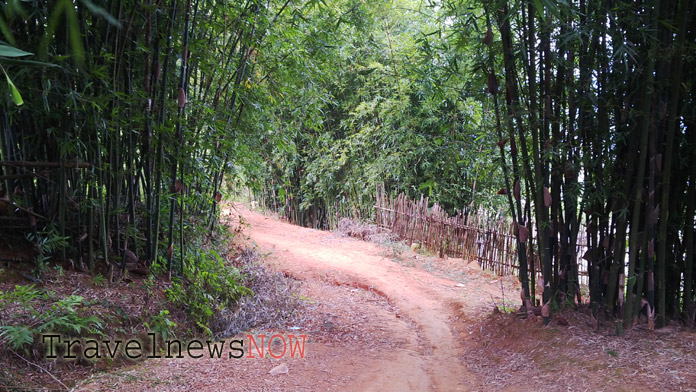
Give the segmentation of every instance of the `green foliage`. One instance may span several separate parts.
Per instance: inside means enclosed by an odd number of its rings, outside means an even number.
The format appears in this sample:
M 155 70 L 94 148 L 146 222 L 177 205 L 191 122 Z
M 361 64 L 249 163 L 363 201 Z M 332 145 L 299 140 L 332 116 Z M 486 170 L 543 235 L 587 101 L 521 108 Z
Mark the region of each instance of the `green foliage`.
M 95 286 L 100 287 L 104 287 L 106 284 L 106 278 L 100 274 L 98 274 L 93 277 L 93 282 Z
M 36 266 L 33 272 L 38 279 L 41 275 L 47 267 L 48 261 L 54 253 L 64 249 L 69 245 L 68 241 L 69 237 L 60 236 L 57 227 L 54 225 L 50 225 L 35 234 L 31 233 L 27 234 L 27 239 L 35 244 L 37 252 L 35 260 Z
M 24 103 L 20 93 L 8 75 L 3 68 L 2 70 L 5 75 L 8 87 L 10 91 L 11 98 L 15 105 L 19 106 L 23 104 Z
M 7 342 L 12 349 L 17 350 L 23 348 L 25 348 L 33 343 L 34 337 L 38 331 L 26 326 L 0 326 L 0 340 Z
M 27 285 L 21 286 L 17 285 L 13 291 L 10 291 L 0 294 L 0 301 L 2 301 L 4 305 L 12 304 L 16 304 L 22 307 L 26 307 L 33 301 L 39 298 L 45 298 L 46 294 L 42 291 L 38 289 L 33 285 Z
M 177 324 L 173 322 L 168 318 L 169 312 L 168 310 L 160 310 L 158 314 L 152 317 L 150 321 L 143 323 L 148 330 L 160 335 L 163 340 L 167 340 L 169 336 L 175 337 L 173 330 L 176 328 Z
M 0 44 L 0 63 L 6 58 L 16 58 L 20 57 L 29 56 L 33 53 L 26 52 L 17 48 L 8 45 Z M 12 100 L 15 105 L 20 106 L 24 103 L 21 95 L 19 91 L 2 65 L 0 65 L 0 69 L 3 73 L 5 75 L 8 87 Z M 5 33 L 7 31 L 6 27 L 2 29 Z M 0 28 L 4 25 L 0 24 Z
M 287 5 L 285 1 L 220 3 L 212 2 L 189 2 L 192 11 L 186 15 L 184 1 L 147 4 L 131 0 L 115 3 L 92 0 L 59 0 L 51 3 L 11 1 L 1 5 L 0 20 L 0 64 L 8 82 L 0 90 L 7 98 L 0 101 L 0 161 L 27 161 L 50 166 L 1 166 L 2 176 L 19 174 L 33 180 L 1 181 L 0 191 L 8 191 L 17 207 L 11 214 L 30 222 L 41 231 L 54 221 L 57 230 L 31 236 L 38 245 L 37 276 L 44 269 L 54 243 L 43 239 L 68 238 L 60 256 L 86 262 L 91 270 L 99 270 L 107 260 L 118 260 L 126 246 L 149 264 L 165 257 L 164 269 L 183 265 L 189 240 L 199 240 L 213 231 L 219 212 L 221 185 L 228 174 L 232 182 L 247 174 L 256 175 L 263 159 L 256 152 L 259 142 L 256 118 L 247 112 L 264 110 L 262 97 L 269 93 L 258 85 L 266 70 L 256 65 L 264 54 L 263 43 L 286 20 L 282 14 L 302 11 L 302 4 Z
M 173 305 L 184 308 L 192 322 L 205 332 L 211 335 L 210 324 L 219 313 L 224 309 L 231 306 L 242 296 L 251 294 L 250 290 L 240 284 L 242 277 L 237 269 L 226 264 L 224 259 L 214 250 L 203 251 L 199 250 L 191 250 L 187 259 L 187 265 L 185 277 L 174 277 L 171 288 L 166 290 L 166 296 Z
M 5 57 L 20 57 L 32 55 L 32 53 L 26 52 L 17 48 L 15 48 L 11 46 L 0 44 L 0 56 Z
M 103 330 L 103 321 L 95 315 L 81 315 L 79 309 L 84 303 L 84 298 L 76 295 L 71 295 L 64 298 L 58 298 L 55 293 L 41 290 L 32 285 L 16 286 L 14 290 L 0 294 L 0 311 L 8 313 L 12 316 L 3 321 L 3 325 L 0 326 L 0 343 L 9 345 L 14 350 L 24 349 L 27 353 L 38 336 L 43 333 L 55 333 L 78 337 L 85 336 L 101 335 Z M 41 307 L 46 300 L 54 301 L 48 307 Z
M 96 334 L 101 336 L 103 327 L 102 322 L 99 318 L 93 315 L 86 316 L 82 316 L 78 313 L 76 308 L 83 305 L 84 301 L 84 297 L 73 295 L 57 300 L 51 307 L 44 318 L 46 321 L 37 328 L 38 333 L 51 331 L 68 334 L 72 336 L 80 336 L 83 334 L 92 335 Z
M 450 211 L 466 208 L 473 200 L 480 205 L 499 207 L 501 200 L 492 195 L 502 186 L 497 162 L 490 159 L 496 141 L 489 130 L 493 125 L 490 104 L 484 101 L 482 93 L 464 94 L 461 89 L 484 88 L 479 76 L 462 72 L 460 64 L 467 64 L 468 53 L 452 51 L 443 15 L 435 8 L 424 8 L 419 1 L 402 0 L 394 2 L 372 2 L 336 1 L 308 13 L 307 18 L 291 19 L 290 27 L 269 37 L 270 51 L 280 55 L 261 57 L 262 68 L 275 70 L 268 75 L 270 95 L 265 96 L 267 116 L 258 116 L 266 141 L 261 152 L 268 164 L 261 176 L 257 174 L 251 187 L 263 198 L 267 206 L 277 208 L 300 224 L 316 224 L 322 227 L 336 225 L 330 218 L 341 208 L 340 214 L 368 218 L 372 213 L 375 184 L 383 182 L 389 192 L 405 192 L 415 198 L 423 193 Z M 303 46 L 311 49 L 298 53 L 294 48 Z

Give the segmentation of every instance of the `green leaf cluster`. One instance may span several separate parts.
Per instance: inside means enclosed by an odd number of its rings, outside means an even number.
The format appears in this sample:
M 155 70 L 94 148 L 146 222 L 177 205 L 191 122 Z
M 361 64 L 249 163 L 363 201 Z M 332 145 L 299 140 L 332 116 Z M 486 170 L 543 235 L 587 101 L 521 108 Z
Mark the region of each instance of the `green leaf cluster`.
M 103 334 L 103 321 L 95 315 L 83 315 L 80 309 L 84 304 L 84 297 L 73 295 L 62 298 L 58 297 L 55 293 L 37 288 L 33 285 L 18 286 L 14 289 L 0 294 L 0 312 L 11 314 L 0 326 L 0 344 L 6 344 L 14 350 L 24 349 L 27 354 L 31 347 L 42 333 L 56 333 L 74 337 L 95 336 Z M 52 302 L 48 308 L 42 308 L 43 304 L 48 300 Z

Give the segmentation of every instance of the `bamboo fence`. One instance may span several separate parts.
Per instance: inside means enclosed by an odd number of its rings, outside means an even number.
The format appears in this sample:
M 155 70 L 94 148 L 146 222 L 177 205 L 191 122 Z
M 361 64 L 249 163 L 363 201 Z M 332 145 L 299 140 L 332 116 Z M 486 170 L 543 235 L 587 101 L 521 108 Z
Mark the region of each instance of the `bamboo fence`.
M 378 227 L 388 230 L 410 245 L 416 244 L 437 254 L 441 257 L 447 256 L 477 261 L 482 268 L 490 270 L 499 275 L 519 275 L 519 267 L 517 255 L 517 239 L 513 232 L 512 220 L 500 214 L 495 215 L 483 209 L 457 211 L 452 217 L 436 203 L 429 207 L 429 198 L 421 196 L 419 201 L 412 200 L 402 193 L 395 197 L 386 195 L 383 184 L 377 184 L 376 189 L 376 223 Z M 578 257 L 583 255 L 586 248 L 586 242 L 581 235 L 576 251 L 576 258 L 580 283 L 588 284 L 586 261 Z M 540 276 L 539 260 L 533 246 L 528 248 L 529 271 Z

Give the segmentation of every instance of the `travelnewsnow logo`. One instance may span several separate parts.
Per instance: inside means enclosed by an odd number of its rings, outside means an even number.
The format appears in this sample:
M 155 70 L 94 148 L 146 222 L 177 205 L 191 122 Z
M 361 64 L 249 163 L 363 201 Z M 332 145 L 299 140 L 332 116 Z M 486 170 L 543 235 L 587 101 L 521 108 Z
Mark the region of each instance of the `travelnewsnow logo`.
M 46 347 L 46 359 L 66 359 L 71 360 L 80 357 L 91 360 L 106 358 L 113 359 L 120 355 L 132 360 L 144 358 L 150 359 L 161 358 L 185 358 L 185 354 L 191 358 L 198 359 L 203 358 L 218 359 L 263 358 L 267 356 L 278 359 L 288 356 L 292 358 L 304 358 L 306 335 L 286 335 L 276 334 L 269 336 L 247 334 L 244 339 L 239 339 L 215 341 L 194 339 L 189 341 L 157 339 L 156 333 L 148 333 L 146 342 L 136 339 L 123 340 L 65 339 L 59 334 L 42 334 L 42 342 Z

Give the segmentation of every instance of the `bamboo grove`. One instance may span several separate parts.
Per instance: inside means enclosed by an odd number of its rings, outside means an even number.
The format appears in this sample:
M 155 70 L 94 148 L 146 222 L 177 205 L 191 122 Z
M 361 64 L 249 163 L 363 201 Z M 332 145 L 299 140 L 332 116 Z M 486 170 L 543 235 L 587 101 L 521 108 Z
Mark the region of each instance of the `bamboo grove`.
M 286 31 L 286 40 L 273 42 L 275 52 L 287 53 L 289 42 L 297 42 L 309 49 L 306 55 L 277 56 L 266 67 L 283 71 L 274 73 L 272 82 L 284 86 L 285 101 L 274 104 L 274 115 L 264 118 L 268 141 L 261 152 L 268 164 L 254 192 L 263 204 L 282 213 L 298 224 L 320 228 L 335 228 L 341 217 L 348 216 L 366 220 L 375 215 L 374 185 L 383 182 L 390 193 L 404 192 L 417 199 L 422 193 L 450 211 L 467 208 L 473 204 L 496 208 L 503 203 L 489 190 L 498 186 L 502 171 L 497 162 L 487 158 L 495 154 L 495 136 L 483 126 L 493 118 L 482 92 L 476 91 L 480 86 L 479 76 L 468 72 L 472 60 L 469 45 L 460 45 L 446 25 L 440 2 L 405 0 L 353 1 L 328 1 L 319 14 L 299 24 L 295 31 Z
M 587 230 L 589 251 L 581 257 L 589 262 L 591 307 L 596 318 L 601 310 L 617 320 L 617 333 L 637 322 L 640 310 L 647 312 L 649 326 L 663 326 L 667 319 L 693 319 L 694 201 L 694 166 L 696 162 L 693 71 L 695 32 L 691 23 L 695 2 L 689 0 L 645 2 L 583 1 L 560 4 L 533 2 L 484 3 L 486 24 L 481 47 L 482 70 L 488 75 L 487 90 L 494 100 L 501 161 L 505 168 L 505 190 L 513 218 L 517 222 L 519 241 L 538 248 L 544 284 L 542 314 L 548 318 L 551 302 L 581 302 L 574 254 L 579 230 Z M 522 273 L 524 297 L 530 299 L 527 274 Z M 521 246 L 520 260 L 524 268 L 524 254 Z M 523 208 L 521 198 L 533 207 Z M 532 243 L 530 233 L 536 233 L 536 241 Z
M 27 2 L 2 2 L 0 61 L 8 82 L 1 117 L 1 190 L 5 209 L 2 218 L 3 238 L 15 229 L 28 234 L 38 247 L 53 237 L 66 240 L 61 256 L 92 270 L 106 266 L 125 268 L 126 263 L 140 260 L 178 271 L 186 268 L 186 249 L 215 227 L 225 174 L 233 163 L 244 163 L 246 146 L 239 142 L 249 130 L 246 112 L 252 96 L 256 59 L 265 34 L 284 12 L 289 1 L 272 4 L 253 0 L 226 2 L 203 0 L 127 1 L 51 0 Z

